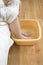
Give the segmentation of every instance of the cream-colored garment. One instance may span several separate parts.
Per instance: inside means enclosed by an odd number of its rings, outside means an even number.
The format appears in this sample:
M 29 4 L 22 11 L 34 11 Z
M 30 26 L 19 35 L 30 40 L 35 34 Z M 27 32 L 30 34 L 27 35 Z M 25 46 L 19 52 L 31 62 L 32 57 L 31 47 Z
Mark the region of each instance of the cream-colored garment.
M 9 6 L 4 8 L 4 3 L 3 6 L 1 5 L 0 11 L 1 11 L 1 17 L 0 17 L 0 65 L 7 65 L 7 61 L 8 61 L 8 52 L 9 52 L 9 49 L 13 45 L 13 40 L 10 38 L 10 31 L 9 31 L 9 28 L 7 23 L 11 23 L 13 19 L 15 19 L 18 14 L 18 9 L 17 9 L 19 6 L 17 6 L 17 8 L 16 7 L 15 8 L 13 8 L 13 3 L 12 6 L 10 5 Z M 6 13 L 7 13 L 7 18 L 6 18 Z M 4 17 L 5 19 L 3 20 Z M 15 12 L 13 13 L 13 12 Z M 11 16 L 11 15 L 13 15 Z M 13 18 L 11 19 L 11 18 Z M 8 20 L 6 21 L 6 20 Z M 2 2 L 3 3 L 3 2 Z M 16 3 L 16 2 L 15 3 Z M 15 6 L 15 5 L 14 5 Z M 10 8 L 11 7 L 11 8 Z M 14 10 L 15 10 L 15 11 Z M 16 10 L 17 10 L 17 11 Z M 17 13 L 17 14 L 16 13 Z M 14 14 L 14 15 L 13 14 Z M 16 16 L 15 16 L 16 15 Z M 7 21 L 8 21 L 8 22 Z M 7 22 L 7 23 L 6 22 Z
M 0 65 L 7 65 L 8 58 L 9 48 L 13 45 L 13 41 L 10 37 L 10 33 L 8 25 L 4 22 L 1 22 L 0 20 Z
M 15 20 L 19 13 L 19 7 L 20 1 L 18 0 L 12 0 L 10 6 L 9 4 L 6 8 L 5 4 L 2 8 L 1 6 L 0 10 L 1 16 L 4 20 L 5 21 L 8 23 L 14 22 L 12 21 Z

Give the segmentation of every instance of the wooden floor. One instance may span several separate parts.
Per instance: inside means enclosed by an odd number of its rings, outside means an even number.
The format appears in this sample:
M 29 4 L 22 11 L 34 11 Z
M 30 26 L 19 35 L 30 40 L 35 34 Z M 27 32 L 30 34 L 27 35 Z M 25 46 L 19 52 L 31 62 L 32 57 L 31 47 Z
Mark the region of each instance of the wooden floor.
M 36 45 L 32 46 L 18 46 L 15 44 L 10 48 L 9 52 L 8 65 L 43 65 L 43 0 L 22 0 L 22 1 L 21 5 L 22 3 L 21 8 L 20 14 L 21 12 L 20 18 L 23 19 L 38 19 L 40 23 L 42 31 L 42 37 L 40 41 L 39 42 L 38 41 Z

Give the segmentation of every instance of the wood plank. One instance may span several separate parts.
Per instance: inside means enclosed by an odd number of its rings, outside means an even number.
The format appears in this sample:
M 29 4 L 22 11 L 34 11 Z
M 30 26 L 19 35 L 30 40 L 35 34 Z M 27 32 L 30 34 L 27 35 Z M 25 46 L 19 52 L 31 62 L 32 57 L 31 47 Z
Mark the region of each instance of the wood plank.
M 43 0 L 22 0 L 22 2 L 20 14 L 20 19 L 38 19 L 40 23 L 42 31 L 42 37 L 40 41 L 36 43 L 39 43 L 33 46 L 18 46 L 14 44 L 10 49 L 9 54 L 8 65 L 43 65 Z

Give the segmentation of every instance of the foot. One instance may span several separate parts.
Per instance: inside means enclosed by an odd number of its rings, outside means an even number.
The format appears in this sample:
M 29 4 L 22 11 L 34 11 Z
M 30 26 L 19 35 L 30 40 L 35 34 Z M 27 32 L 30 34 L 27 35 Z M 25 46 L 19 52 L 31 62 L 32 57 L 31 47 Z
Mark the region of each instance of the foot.
M 32 36 L 28 34 L 23 32 L 24 33 L 20 35 L 22 36 L 17 36 L 14 34 L 10 35 L 13 36 L 14 38 L 21 39 L 33 39 L 33 37 Z
M 25 36 L 22 35 L 21 39 L 33 39 L 33 37 L 31 36 L 27 36 L 29 37 Z
M 27 37 L 28 37 L 32 35 L 30 32 L 22 32 L 22 35 L 26 36 Z

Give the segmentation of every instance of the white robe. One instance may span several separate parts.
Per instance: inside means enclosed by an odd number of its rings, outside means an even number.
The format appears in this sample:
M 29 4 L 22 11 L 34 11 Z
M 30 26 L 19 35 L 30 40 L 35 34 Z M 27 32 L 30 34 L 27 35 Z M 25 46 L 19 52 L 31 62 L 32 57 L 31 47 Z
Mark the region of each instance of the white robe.
M 10 37 L 10 33 L 9 28 L 6 22 L 3 21 L 2 23 L 0 20 L 0 65 L 7 65 L 8 56 L 9 48 L 13 45 L 13 41 Z M 2 0 L 0 0 L 0 4 L 3 4 L 3 5 L 0 5 L 0 7 L 4 6 L 4 5 Z M 15 3 L 16 3 L 16 2 L 15 1 Z
M 13 41 L 10 37 L 10 32 L 8 26 L 8 25 L 3 22 L 4 24 L 4 25 L 0 23 L 0 65 L 7 65 L 8 56 L 9 48 L 13 45 Z

